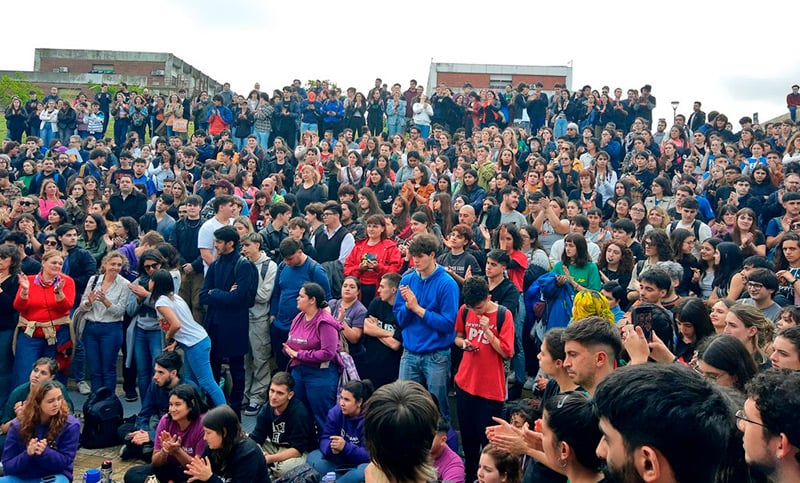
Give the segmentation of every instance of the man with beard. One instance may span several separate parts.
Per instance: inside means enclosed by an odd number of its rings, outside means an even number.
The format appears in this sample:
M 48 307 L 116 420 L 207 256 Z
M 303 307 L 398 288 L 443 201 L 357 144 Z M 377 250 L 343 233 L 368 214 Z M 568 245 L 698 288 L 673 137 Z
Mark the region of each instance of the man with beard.
M 594 395 L 595 410 L 600 419 L 599 426 L 603 436 L 597 448 L 597 455 L 607 461 L 609 480 L 621 483 L 657 482 L 662 483 L 705 483 L 714 481 L 718 470 L 725 457 L 732 426 L 728 404 L 722 394 L 698 374 L 680 364 L 645 364 L 622 368 L 607 376 L 599 385 Z
M 800 372 L 787 369 L 772 369 L 758 375 L 748 383 L 746 389 L 748 398 L 744 404 L 744 409 L 736 413 L 738 427 L 743 433 L 743 444 L 746 462 L 754 468 L 762 472 L 774 483 L 784 483 L 800 481 L 800 463 L 798 459 L 800 438 L 800 422 L 796 416 L 800 407 Z

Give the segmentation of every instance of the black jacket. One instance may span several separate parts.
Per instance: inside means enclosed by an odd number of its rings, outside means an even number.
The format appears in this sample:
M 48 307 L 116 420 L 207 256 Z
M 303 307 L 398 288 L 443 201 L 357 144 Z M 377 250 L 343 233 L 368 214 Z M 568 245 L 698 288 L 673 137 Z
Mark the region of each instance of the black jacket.
M 179 220 L 174 226 L 169 239 L 169 243 L 178 249 L 181 265 L 190 263 L 195 273 L 203 273 L 204 268 L 203 263 L 197 243 L 199 231 L 202 225 L 202 220 L 189 220 L 185 218 Z
M 90 278 L 97 273 L 97 263 L 93 255 L 87 250 L 77 247 L 70 250 L 64 263 L 63 270 L 65 274 L 70 276 L 75 282 L 76 293 L 74 307 L 76 307 L 80 304 L 81 298 L 86 288 Z
M 243 438 L 224 459 L 224 463 L 219 462 L 222 458 L 216 459 L 213 453 L 219 450 L 210 450 L 207 445 L 202 458 L 209 457 L 213 474 L 208 483 L 250 483 L 254 482 L 265 483 L 271 482 L 265 458 L 262 451 L 254 441 L 248 438 Z
M 268 440 L 281 449 L 293 448 L 302 453 L 310 452 L 318 447 L 313 419 L 303 403 L 298 398 L 294 398 L 289 401 L 288 407 L 279 415 L 275 415 L 273 408 L 267 404 L 262 407 L 258 414 L 254 430 L 250 434 L 250 438 L 259 445 Z
M 147 197 L 135 190 L 124 199 L 121 194 L 116 194 L 111 197 L 109 202 L 111 207 L 111 212 L 117 221 L 121 216 L 129 216 L 138 221 L 147 211 Z

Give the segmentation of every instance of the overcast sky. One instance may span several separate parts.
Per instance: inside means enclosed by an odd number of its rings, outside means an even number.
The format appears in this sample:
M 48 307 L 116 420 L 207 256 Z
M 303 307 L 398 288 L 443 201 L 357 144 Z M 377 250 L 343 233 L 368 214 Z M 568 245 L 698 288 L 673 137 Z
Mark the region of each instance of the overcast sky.
M 721 2 L 678 0 L 647 2 L 622 0 L 555 2 L 510 1 L 506 2 L 438 1 L 379 2 L 360 0 L 341 2 L 310 0 L 291 2 L 268 0 L 139 0 L 132 2 L 38 0 L 33 4 L 18 2 L 4 3 L 6 47 L 0 59 L 0 70 L 32 70 L 35 47 L 170 52 L 221 82 L 230 81 L 234 90 L 246 94 L 257 81 L 264 91 L 282 87 L 294 79 L 333 79 L 340 87 L 354 86 L 366 92 L 378 76 L 388 83 L 400 82 L 405 90 L 411 77 L 426 85 L 431 59 L 440 62 L 546 65 L 573 65 L 573 90 L 583 85 L 639 88 L 649 82 L 659 103 L 653 116 L 672 118 L 671 100 L 681 101 L 678 112 L 689 114 L 693 100 L 702 100 L 704 111 L 721 110 L 734 121 L 758 111 L 762 122 L 786 112 L 785 97 L 793 83 L 800 83 L 796 16 L 789 15 L 795 4 L 786 1 L 737 5 Z M 52 17 L 46 28 L 34 18 Z

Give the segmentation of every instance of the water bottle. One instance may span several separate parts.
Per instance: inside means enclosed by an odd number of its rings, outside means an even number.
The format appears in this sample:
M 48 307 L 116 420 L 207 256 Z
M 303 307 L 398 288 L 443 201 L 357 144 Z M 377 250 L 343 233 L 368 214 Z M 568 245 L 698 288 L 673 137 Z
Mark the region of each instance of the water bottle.
M 111 479 L 112 473 L 112 460 L 106 460 L 101 464 L 100 475 L 100 483 L 113 483 L 113 480 Z
M 322 483 L 335 482 L 336 480 L 336 473 L 334 472 L 328 472 L 322 477 L 321 482 Z

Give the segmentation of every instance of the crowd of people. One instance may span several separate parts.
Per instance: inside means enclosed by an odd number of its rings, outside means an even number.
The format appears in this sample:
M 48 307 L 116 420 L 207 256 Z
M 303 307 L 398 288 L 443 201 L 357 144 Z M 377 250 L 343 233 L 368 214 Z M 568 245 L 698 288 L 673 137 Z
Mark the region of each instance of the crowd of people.
M 124 398 L 143 403 L 136 422 L 120 427 L 124 457 L 147 463 L 129 471 L 124 481 L 139 482 L 154 474 L 162 481 L 265 481 L 310 468 L 344 481 L 766 481 L 794 481 L 800 436 L 794 432 L 800 349 L 800 136 L 792 119 L 763 125 L 745 116 L 734 129 L 726 115 L 694 103 L 691 115 L 655 120 L 652 87 L 571 91 L 557 84 L 550 95 L 538 83 L 496 90 L 438 85 L 430 97 L 413 79 L 407 89 L 378 80 L 366 94 L 317 82 L 304 86 L 299 80 L 270 94 L 256 86 L 246 97 L 231 92 L 159 95 L 103 85 L 95 95 L 62 100 L 56 87 L 43 101 L 14 99 L 5 114 L 9 131 L 0 159 L 0 401 L 6 478 L 71 478 L 78 428 L 65 386 L 71 376 L 81 395 L 116 386 L 120 351 Z M 240 425 L 242 415 L 257 417 L 256 428 L 247 436 Z M 393 424 L 419 439 L 404 442 L 387 431 Z M 104 137 L 112 116 L 114 137 Z

